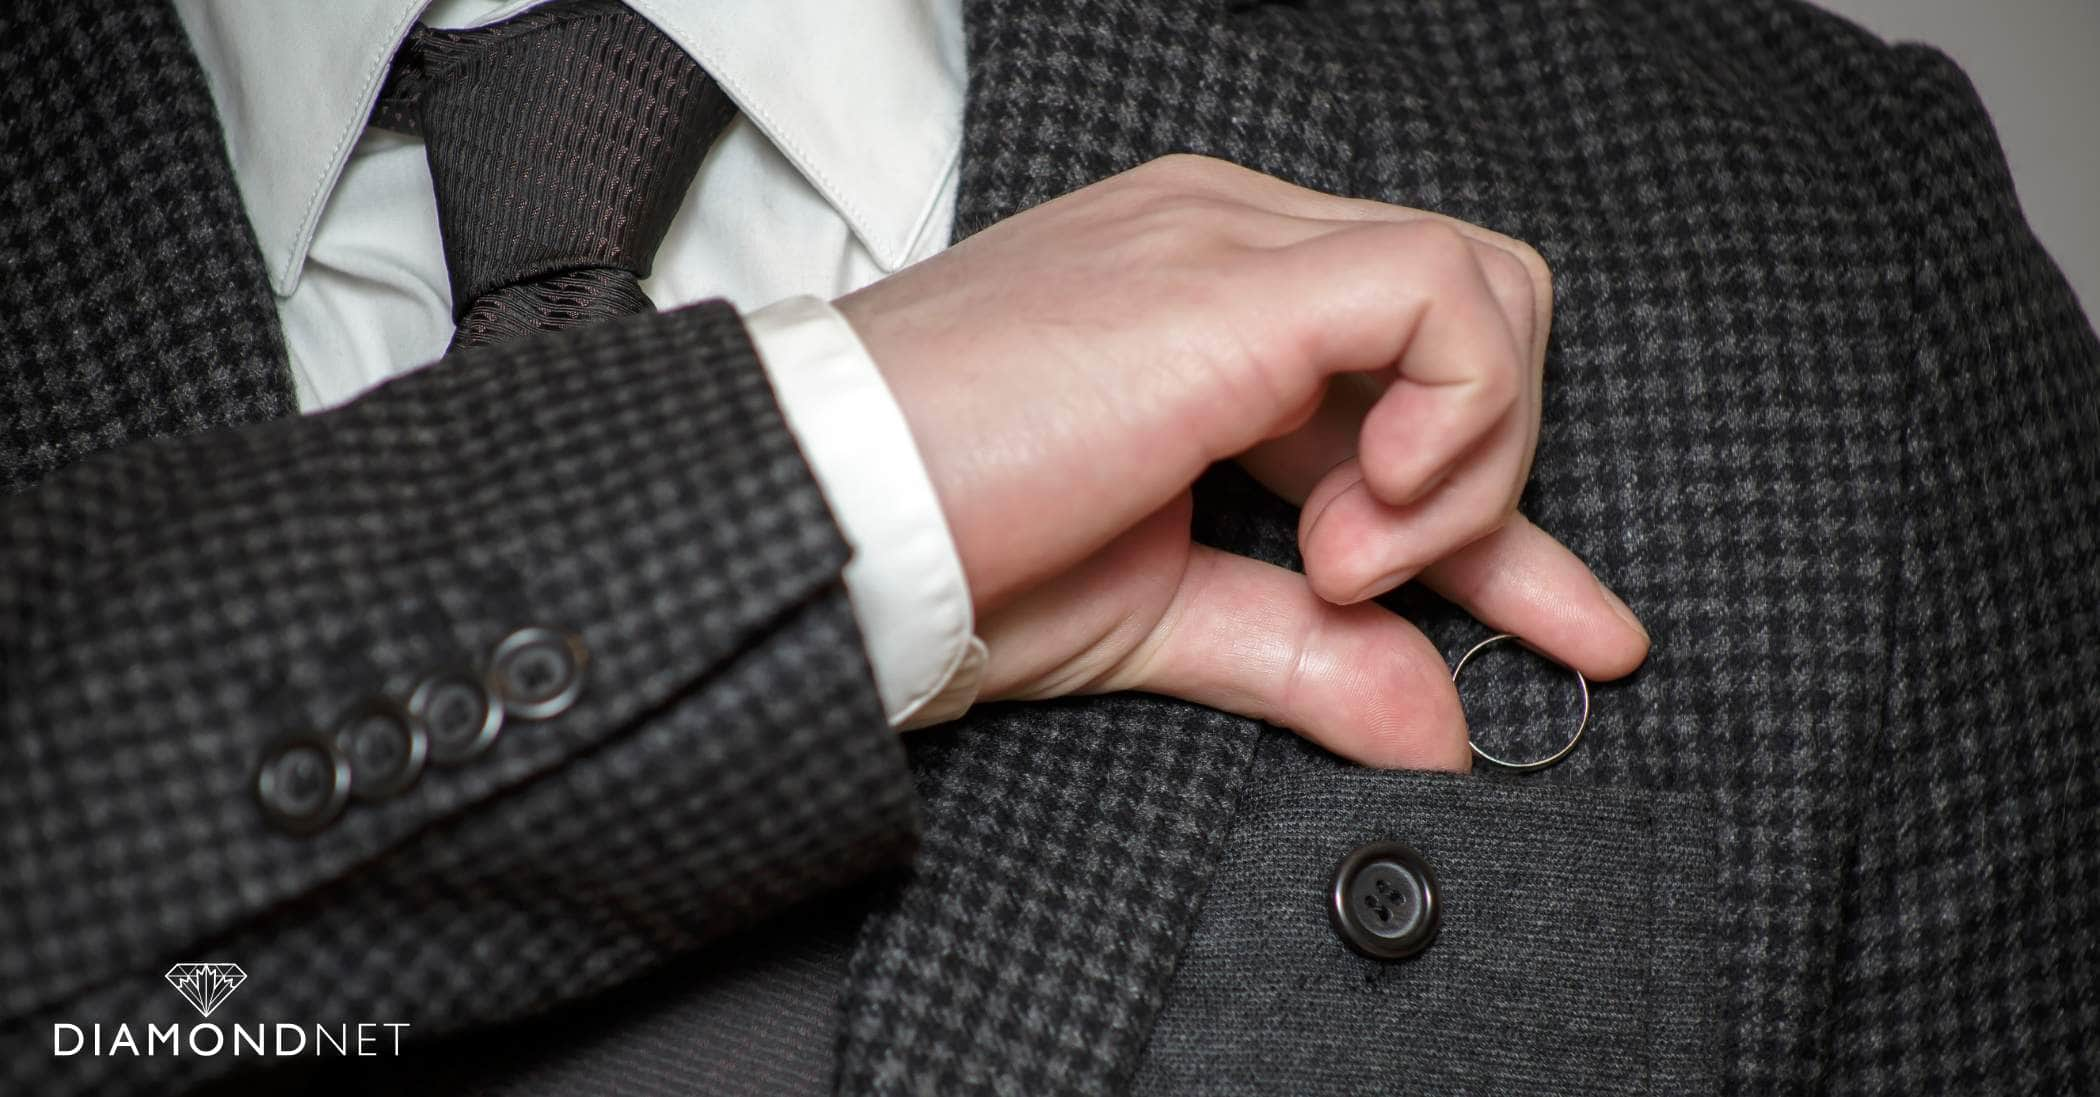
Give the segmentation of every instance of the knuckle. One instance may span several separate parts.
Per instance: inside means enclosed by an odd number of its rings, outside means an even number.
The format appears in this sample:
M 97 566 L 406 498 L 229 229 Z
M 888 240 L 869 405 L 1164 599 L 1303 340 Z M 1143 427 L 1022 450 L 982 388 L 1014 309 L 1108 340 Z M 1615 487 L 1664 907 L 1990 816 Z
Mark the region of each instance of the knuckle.
M 1509 240 L 1509 250 L 1502 252 L 1514 259 L 1527 283 L 1525 302 L 1533 310 L 1534 318 L 1528 318 L 1528 323 L 1535 326 L 1539 317 L 1550 317 L 1554 298 L 1553 273 L 1545 258 L 1533 247 L 1520 241 Z
M 1507 354 L 1496 353 L 1480 368 L 1470 388 L 1474 400 L 1479 406 L 1497 414 L 1506 412 L 1518 404 L 1523 390 L 1517 370 L 1508 367 L 1517 364 L 1506 361 Z
M 1150 263 L 1198 263 L 1222 271 L 1231 258 L 1231 226 L 1239 212 L 1229 201 L 1177 191 L 1149 193 L 1138 197 L 1120 211 L 1119 245 L 1132 249 Z M 1176 289 L 1176 299 L 1187 301 L 1208 300 L 1218 292 L 1219 285 L 1186 283 Z
M 1215 173 L 1222 162 L 1187 154 L 1176 154 L 1150 161 L 1118 177 L 1115 211 L 1144 229 L 1164 231 L 1181 235 L 1219 235 L 1225 226 L 1248 214 L 1247 204 L 1237 198 L 1229 187 L 1220 185 Z
M 1128 174 L 1154 184 L 1181 189 L 1212 189 L 1218 187 L 1237 169 L 1225 161 L 1193 153 L 1178 152 L 1167 154 L 1146 162 L 1131 170 Z
M 1470 242 L 1456 227 L 1434 218 L 1403 223 L 1392 227 L 1404 240 L 1406 253 L 1412 261 L 1430 268 L 1436 275 L 1447 275 L 1473 267 L 1475 262 Z
M 1534 305 L 1537 285 L 1533 271 L 1521 257 L 1511 252 L 1495 246 L 1483 246 L 1480 250 L 1482 270 L 1490 288 L 1498 299 L 1515 307 L 1524 314 L 1518 318 L 1528 323 L 1530 311 Z
M 1507 254 L 1512 255 L 1522 268 L 1529 281 L 1534 299 L 1550 301 L 1552 294 L 1553 276 L 1551 268 L 1545 258 L 1531 245 L 1522 241 L 1510 239 Z

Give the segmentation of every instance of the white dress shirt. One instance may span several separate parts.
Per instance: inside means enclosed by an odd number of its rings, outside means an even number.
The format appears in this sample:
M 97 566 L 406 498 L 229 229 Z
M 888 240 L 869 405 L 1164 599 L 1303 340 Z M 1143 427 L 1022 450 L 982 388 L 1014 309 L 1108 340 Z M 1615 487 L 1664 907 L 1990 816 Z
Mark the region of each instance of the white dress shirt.
M 868 353 L 828 301 L 946 247 L 951 224 L 961 141 L 964 70 L 959 0 L 770 0 L 763 4 L 665 0 L 628 0 L 712 75 L 742 112 L 708 153 L 642 287 L 664 309 L 722 296 L 742 310 L 787 421 L 855 554 L 844 577 L 890 722 L 909 727 L 954 717 L 973 701 L 983 662 L 961 563 L 906 423 Z M 431 180 L 420 140 L 365 125 L 396 48 L 414 22 L 465 28 L 510 17 L 540 0 L 385 0 L 331 0 L 323 5 L 264 0 L 176 0 L 224 124 L 230 162 L 272 282 L 301 409 L 320 411 L 440 356 L 453 335 L 452 305 Z

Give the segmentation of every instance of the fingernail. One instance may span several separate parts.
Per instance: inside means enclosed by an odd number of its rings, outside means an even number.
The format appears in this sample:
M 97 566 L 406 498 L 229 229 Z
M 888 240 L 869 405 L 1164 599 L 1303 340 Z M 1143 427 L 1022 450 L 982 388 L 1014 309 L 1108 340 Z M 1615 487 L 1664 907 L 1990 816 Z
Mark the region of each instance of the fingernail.
M 1620 618 L 1646 638 L 1648 633 L 1645 627 L 1628 605 L 1599 580 L 1597 586 L 1606 603 Z
M 1366 601 L 1392 591 L 1419 573 L 1420 568 L 1411 564 L 1390 572 L 1360 588 L 1354 596 L 1341 604 L 1352 605 Z
M 1446 483 L 1454 475 L 1454 470 L 1448 466 L 1438 470 L 1418 484 L 1403 498 L 1394 500 L 1389 506 L 1400 507 L 1411 506 L 1427 498 Z

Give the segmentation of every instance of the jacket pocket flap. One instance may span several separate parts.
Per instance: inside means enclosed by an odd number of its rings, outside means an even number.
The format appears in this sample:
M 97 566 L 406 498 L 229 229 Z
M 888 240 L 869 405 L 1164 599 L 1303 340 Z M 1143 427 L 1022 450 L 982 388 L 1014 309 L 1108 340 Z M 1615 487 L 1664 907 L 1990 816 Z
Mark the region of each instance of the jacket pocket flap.
M 1139 1092 L 1215 1092 L 1224 1078 L 1233 1092 L 1409 1092 L 1523 1094 L 1697 1092 L 1710 1089 L 1714 890 L 1711 813 L 1702 795 L 1486 777 L 1328 769 L 1250 785 L 1140 1068 Z M 1345 945 L 1331 923 L 1327 899 L 1338 863 L 1361 844 L 1398 840 L 1422 854 L 1433 870 L 1440 909 L 1439 935 L 1421 954 L 1399 962 L 1370 959 Z

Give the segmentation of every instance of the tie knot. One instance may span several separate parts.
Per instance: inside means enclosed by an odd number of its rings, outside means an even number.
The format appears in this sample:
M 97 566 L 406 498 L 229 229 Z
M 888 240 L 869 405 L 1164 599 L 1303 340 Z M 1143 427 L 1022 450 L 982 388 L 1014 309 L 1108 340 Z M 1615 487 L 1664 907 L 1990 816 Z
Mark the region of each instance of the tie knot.
M 491 291 L 591 268 L 611 268 L 643 279 L 709 145 L 734 116 L 735 108 L 705 72 L 668 37 L 620 3 L 609 0 L 561 0 L 489 27 L 457 31 L 416 28 L 403 45 L 374 113 L 375 123 L 423 136 L 434 186 L 457 319 Z

